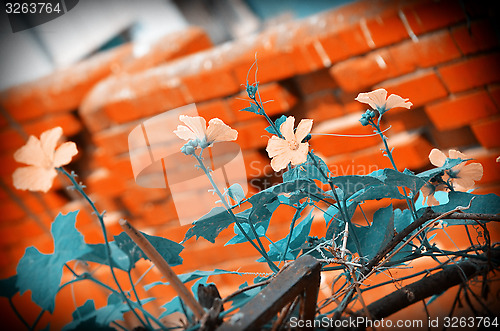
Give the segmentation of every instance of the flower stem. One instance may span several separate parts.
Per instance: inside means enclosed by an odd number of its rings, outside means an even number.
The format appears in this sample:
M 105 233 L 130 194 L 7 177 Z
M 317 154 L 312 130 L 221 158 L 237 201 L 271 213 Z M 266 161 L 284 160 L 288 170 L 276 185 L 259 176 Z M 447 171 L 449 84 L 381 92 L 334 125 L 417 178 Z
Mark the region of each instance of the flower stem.
M 79 184 L 75 179 L 73 175 L 68 173 L 63 167 L 55 168 L 66 176 L 70 180 L 73 185 L 74 189 L 76 190 L 84 197 L 91 207 L 96 215 L 99 221 L 105 242 L 107 262 L 108 262 L 111 274 L 114 280 L 123 299 L 127 304 L 138 320 L 146 327 L 147 327 L 146 323 L 144 322 L 134 309 L 132 305 L 118 281 L 118 280 L 114 271 L 114 264 L 111 255 L 111 250 L 103 217 L 103 213 L 100 213 L 93 202 L 83 189 L 82 185 Z
M 392 165 L 394 170 L 399 171 L 396 165 L 391 151 L 388 146 L 387 139 L 380 128 L 380 121 L 381 117 L 380 116 L 376 125 L 372 118 L 368 120 L 368 121 L 373 128 L 374 128 L 381 138 L 383 142 L 385 149 L 386 154 L 390 161 Z M 403 187 L 403 189 L 406 201 L 409 208 L 412 214 L 413 219 L 415 220 L 417 219 L 416 208 L 414 202 L 409 198 L 405 187 Z
M 240 222 L 234 214 L 231 207 L 230 207 L 214 181 L 209 170 L 205 166 L 202 159 L 202 150 L 199 156 L 193 153 L 193 155 L 197 160 L 201 169 L 202 169 L 208 178 L 213 188 L 223 204 L 228 213 L 230 214 L 238 228 L 242 232 L 245 237 L 264 258 L 273 272 L 279 271 L 279 269 L 271 260 L 267 254 L 251 221 L 248 222 L 253 233 L 260 247 L 258 247 L 248 235 L 243 228 L 240 223 Z

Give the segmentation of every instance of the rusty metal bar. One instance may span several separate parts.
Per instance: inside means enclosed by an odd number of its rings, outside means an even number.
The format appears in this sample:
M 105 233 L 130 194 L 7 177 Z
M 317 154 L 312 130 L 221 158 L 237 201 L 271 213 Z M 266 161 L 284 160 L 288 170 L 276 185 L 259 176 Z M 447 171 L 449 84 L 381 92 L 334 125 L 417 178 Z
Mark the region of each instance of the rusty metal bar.
M 304 294 L 304 298 L 301 304 L 301 314 L 300 319 L 305 320 L 314 320 L 316 309 L 316 303 L 319 289 L 320 279 L 320 272 L 321 266 L 320 262 L 310 255 L 306 255 L 299 258 L 285 270 L 277 275 L 271 283 L 227 321 L 222 324 L 217 330 L 219 331 L 236 330 L 258 330 L 281 310 L 287 304 L 292 301 L 299 295 Z

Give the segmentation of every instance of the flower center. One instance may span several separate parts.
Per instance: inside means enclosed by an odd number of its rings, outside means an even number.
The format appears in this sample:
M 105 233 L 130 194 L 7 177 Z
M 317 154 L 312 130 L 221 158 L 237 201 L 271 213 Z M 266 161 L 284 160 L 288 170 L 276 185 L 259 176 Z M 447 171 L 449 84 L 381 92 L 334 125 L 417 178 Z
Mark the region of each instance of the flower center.
M 294 138 L 293 140 L 289 140 L 288 143 L 291 150 L 297 150 L 299 148 L 299 144 Z

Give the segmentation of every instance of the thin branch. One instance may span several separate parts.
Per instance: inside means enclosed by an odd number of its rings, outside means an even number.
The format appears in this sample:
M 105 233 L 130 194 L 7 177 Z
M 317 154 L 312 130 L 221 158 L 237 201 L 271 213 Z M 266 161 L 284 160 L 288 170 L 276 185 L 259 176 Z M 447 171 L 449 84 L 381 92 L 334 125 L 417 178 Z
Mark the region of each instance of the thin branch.
M 164 259 L 145 237 L 127 221 L 122 219 L 120 222 L 121 227 L 127 234 L 156 266 L 174 288 L 182 300 L 190 307 L 197 319 L 201 319 L 205 313 L 203 308 L 170 267 Z

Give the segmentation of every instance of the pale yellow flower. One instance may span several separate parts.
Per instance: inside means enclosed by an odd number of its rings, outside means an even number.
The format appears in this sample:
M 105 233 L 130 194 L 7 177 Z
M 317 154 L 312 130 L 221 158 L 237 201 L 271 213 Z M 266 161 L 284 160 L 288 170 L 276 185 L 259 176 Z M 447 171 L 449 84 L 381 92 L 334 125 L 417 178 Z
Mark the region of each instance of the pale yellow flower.
M 474 163 L 466 164 L 466 161 L 459 164 L 446 171 L 446 173 L 449 177 L 454 189 L 458 191 L 467 191 L 473 188 L 476 181 L 480 180 L 483 175 L 483 166 L 479 163 Z M 432 164 L 437 167 L 440 167 L 444 165 L 447 158 L 444 153 L 437 149 L 433 149 L 429 155 L 429 159 Z M 451 159 L 455 159 L 459 158 L 463 160 L 467 159 L 467 156 L 460 152 L 455 150 L 449 150 L 449 155 L 447 156 Z
M 238 132 L 227 125 L 221 120 L 217 118 L 210 119 L 207 129 L 206 121 L 203 117 L 197 116 L 193 117 L 184 115 L 180 115 L 179 119 L 188 126 L 178 125 L 177 129 L 173 131 L 180 139 L 187 140 L 198 140 L 200 144 L 205 144 L 208 146 L 215 142 L 230 141 L 237 140 Z
M 280 127 L 280 131 L 284 139 L 273 135 L 269 140 L 266 149 L 270 158 L 272 158 L 271 163 L 272 168 L 276 171 L 283 169 L 291 162 L 293 166 L 306 162 L 309 144 L 308 142 L 301 142 L 311 131 L 313 120 L 311 119 L 304 119 L 300 121 L 295 132 L 294 131 L 294 126 L 295 118 L 290 115 Z
M 27 143 L 16 151 L 13 158 L 18 162 L 28 164 L 29 166 L 16 169 L 13 175 L 13 183 L 16 188 L 22 190 L 39 191 L 46 192 L 51 188 L 53 181 L 57 174 L 55 168 L 63 166 L 71 162 L 72 157 L 78 153 L 75 143 L 71 142 L 66 142 L 62 144 L 56 149 L 57 143 L 61 137 L 63 132 L 61 127 L 56 127 L 41 133 L 40 140 L 33 136 L 30 136 Z
M 387 99 L 387 91 L 382 88 L 366 93 L 359 93 L 355 100 L 369 105 L 373 109 L 378 110 L 381 115 L 388 110 L 394 108 L 400 107 L 409 109 L 412 105 L 412 103 L 408 101 L 410 99 L 405 99 L 397 95 L 391 94 Z

